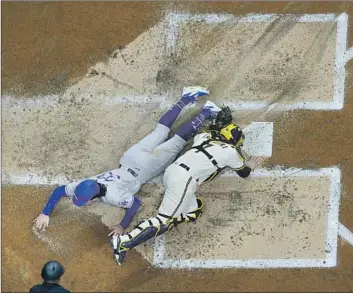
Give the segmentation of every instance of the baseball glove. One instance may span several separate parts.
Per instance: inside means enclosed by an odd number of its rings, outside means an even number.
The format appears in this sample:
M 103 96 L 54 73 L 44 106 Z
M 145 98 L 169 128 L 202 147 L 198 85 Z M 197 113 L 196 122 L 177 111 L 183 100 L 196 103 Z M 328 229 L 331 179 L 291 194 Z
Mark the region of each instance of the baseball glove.
M 211 129 L 214 130 L 220 131 L 223 128 L 232 123 L 233 118 L 232 115 L 230 108 L 227 106 L 223 106 L 221 111 L 218 113 L 217 117 L 214 122 L 212 126 L 211 124 Z

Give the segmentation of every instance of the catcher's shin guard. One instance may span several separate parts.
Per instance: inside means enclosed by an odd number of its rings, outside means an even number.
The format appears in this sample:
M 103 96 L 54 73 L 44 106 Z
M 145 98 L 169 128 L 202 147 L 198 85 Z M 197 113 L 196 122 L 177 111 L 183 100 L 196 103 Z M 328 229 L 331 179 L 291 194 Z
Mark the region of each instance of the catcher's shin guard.
M 114 254 L 117 262 L 121 265 L 125 258 L 126 254 L 128 250 L 137 246 L 143 243 L 152 238 L 163 234 L 169 231 L 174 225 L 174 221 L 168 221 L 168 219 L 158 215 L 157 217 L 151 218 L 142 222 L 133 230 L 128 234 L 117 237 L 119 239 L 113 239 Z
M 195 210 L 184 215 L 182 213 L 179 217 L 177 221 L 177 223 L 182 223 L 195 222 L 201 215 L 203 211 L 203 202 L 201 198 L 196 198 L 197 202 L 198 208 Z

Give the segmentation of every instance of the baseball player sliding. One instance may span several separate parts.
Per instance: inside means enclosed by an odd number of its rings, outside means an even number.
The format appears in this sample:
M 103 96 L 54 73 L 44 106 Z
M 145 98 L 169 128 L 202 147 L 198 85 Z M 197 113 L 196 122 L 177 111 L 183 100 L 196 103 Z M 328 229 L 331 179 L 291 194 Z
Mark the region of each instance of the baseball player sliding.
M 203 203 L 200 198 L 196 198 L 195 193 L 200 184 L 208 182 L 218 176 L 226 167 L 236 171 L 240 177 L 245 178 L 249 176 L 252 170 L 260 165 L 260 159 L 257 157 L 253 157 L 246 161 L 241 148 L 243 145 L 244 136 L 240 127 L 232 123 L 232 117 L 229 107 L 224 107 L 217 117 L 213 130 L 209 133 L 202 133 L 195 136 L 192 148 L 179 158 L 167 168 L 164 174 L 163 183 L 165 189 L 165 193 L 157 215 L 142 222 L 134 229 L 129 233 L 125 235 L 113 236 L 111 240 L 113 245 L 116 262 L 121 265 L 124 261 L 128 250 L 154 237 L 164 234 L 180 223 L 193 222 L 200 217 L 203 209 Z
M 87 179 L 71 183 L 57 187 L 50 196 L 44 208 L 41 213 L 34 221 L 34 227 L 38 229 L 44 229 L 49 226 L 50 215 L 54 208 L 62 197 L 67 196 L 72 198 L 73 203 L 77 206 L 89 205 L 95 201 L 100 201 L 104 203 L 124 208 L 126 209 L 125 215 L 119 224 L 111 227 L 110 236 L 122 235 L 138 211 L 141 205 L 141 201 L 136 195 L 142 184 L 163 172 L 175 159 L 178 154 L 182 151 L 188 140 L 196 134 L 206 119 L 216 119 L 217 113 L 222 110 L 213 103 L 209 101 L 204 104 L 199 114 L 190 121 L 182 125 L 173 137 L 168 140 L 168 136 L 171 127 L 184 107 L 190 103 L 194 103 L 198 98 L 209 93 L 206 88 L 193 86 L 195 87 L 184 87 L 182 94 L 182 98 L 168 111 L 161 117 L 154 131 L 153 131 L 124 153 L 121 159 L 119 168 L 103 173 L 99 174 Z

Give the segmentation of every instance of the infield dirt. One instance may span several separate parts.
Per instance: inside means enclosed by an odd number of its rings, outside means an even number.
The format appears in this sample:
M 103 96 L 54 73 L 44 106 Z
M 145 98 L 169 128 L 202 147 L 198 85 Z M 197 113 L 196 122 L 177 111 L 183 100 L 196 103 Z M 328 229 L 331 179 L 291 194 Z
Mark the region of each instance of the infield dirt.
M 163 110 L 154 105 L 144 106 L 111 104 L 108 109 L 100 106 L 101 100 L 117 87 L 113 79 L 119 77 L 119 91 L 133 95 L 147 93 L 157 94 L 168 89 L 167 103 L 175 100 L 175 94 L 185 81 L 204 82 L 211 86 L 212 97 L 225 96 L 240 84 L 238 95 L 252 97 L 259 93 L 271 100 L 288 88 L 292 89 L 282 102 L 310 95 L 313 99 L 327 99 L 331 96 L 332 54 L 335 33 L 330 24 L 308 26 L 302 29 L 299 25 L 285 33 L 293 23 L 285 22 L 271 28 L 258 47 L 246 59 L 241 48 L 232 60 L 222 43 L 242 41 L 246 36 L 250 47 L 263 31 L 259 27 L 244 28 L 241 34 L 218 26 L 210 30 L 201 26 L 184 28 L 185 36 L 193 29 L 198 31 L 201 46 L 192 51 L 179 47 L 183 58 L 167 64 L 163 58 L 158 58 L 159 43 L 147 42 L 154 29 L 167 12 L 209 12 L 242 15 L 249 13 L 347 13 L 349 18 L 348 47 L 352 46 L 353 4 L 342 2 L 311 3 L 277 2 L 240 3 L 108 2 L 2 2 L 2 171 L 12 173 L 29 173 L 40 170 L 46 175 L 88 176 L 115 167 L 123 151 L 149 131 Z M 40 269 L 47 259 L 56 259 L 64 263 L 67 270 L 62 284 L 73 291 L 321 291 L 353 292 L 353 247 L 341 239 L 338 244 L 338 266 L 330 269 L 276 269 L 260 270 L 218 269 L 174 270 L 153 268 L 137 251 L 130 251 L 125 266 L 119 267 L 114 262 L 107 235 L 110 230 L 101 223 L 109 225 L 121 216 L 121 211 L 91 207 L 92 213 L 74 208 L 68 201 L 63 201 L 53 214 L 51 225 L 46 234 L 34 234 L 31 221 L 38 215 L 53 187 L 17 186 L 2 186 L 2 291 L 25 291 L 40 280 Z M 336 165 L 342 169 L 342 194 L 339 219 L 346 227 L 353 230 L 352 196 L 353 190 L 353 140 L 350 134 L 353 130 L 352 73 L 352 61 L 346 65 L 347 78 L 344 109 L 340 111 L 316 111 L 300 110 L 285 112 L 276 117 L 267 113 L 245 114 L 243 122 L 274 120 L 274 150 L 267 167 L 278 165 L 301 168 L 320 168 Z M 152 215 L 163 192 L 156 184 L 143 187 L 144 207 L 140 215 Z M 307 29 L 318 37 L 298 41 L 307 46 L 307 59 L 302 59 L 291 35 L 297 29 L 300 35 Z M 60 102 L 44 107 L 38 101 L 45 96 L 61 95 L 71 88 L 76 91 L 74 97 L 67 96 Z M 80 95 L 94 88 L 97 99 L 81 100 Z M 288 63 L 280 64 L 275 58 L 287 53 L 291 47 Z M 129 74 L 124 75 L 113 70 L 117 65 L 129 69 Z M 266 47 L 282 43 L 275 56 Z M 224 66 L 223 74 L 214 76 L 217 66 Z M 220 205 L 225 203 L 214 197 L 211 204 Z M 241 69 L 229 80 L 233 67 Z M 150 247 L 139 250 L 148 257 Z M 25 108 L 23 104 L 27 98 L 33 99 Z M 194 69 L 192 76 L 187 69 L 191 64 Z M 104 95 L 98 91 L 99 85 L 104 88 Z M 146 38 L 146 42 L 138 43 L 138 38 Z M 278 205 L 278 212 L 283 211 L 284 205 Z M 254 80 L 255 73 L 264 78 Z M 263 61 L 253 63 L 261 55 Z M 119 112 L 119 123 L 113 123 L 116 119 Z M 319 47 L 325 54 L 317 54 Z M 192 235 L 192 244 L 198 240 Z M 130 121 L 138 115 L 136 123 Z M 186 231 L 186 225 L 178 232 Z

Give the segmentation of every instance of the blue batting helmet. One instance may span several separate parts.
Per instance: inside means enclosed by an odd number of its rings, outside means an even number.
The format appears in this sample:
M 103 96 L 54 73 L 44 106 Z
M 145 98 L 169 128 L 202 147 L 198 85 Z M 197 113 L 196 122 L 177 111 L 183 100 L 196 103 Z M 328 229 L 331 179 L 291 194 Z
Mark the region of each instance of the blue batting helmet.
M 82 206 L 84 205 L 96 195 L 99 194 L 100 190 L 99 186 L 96 181 L 90 179 L 82 181 L 78 184 L 74 191 L 73 202 L 76 206 Z

